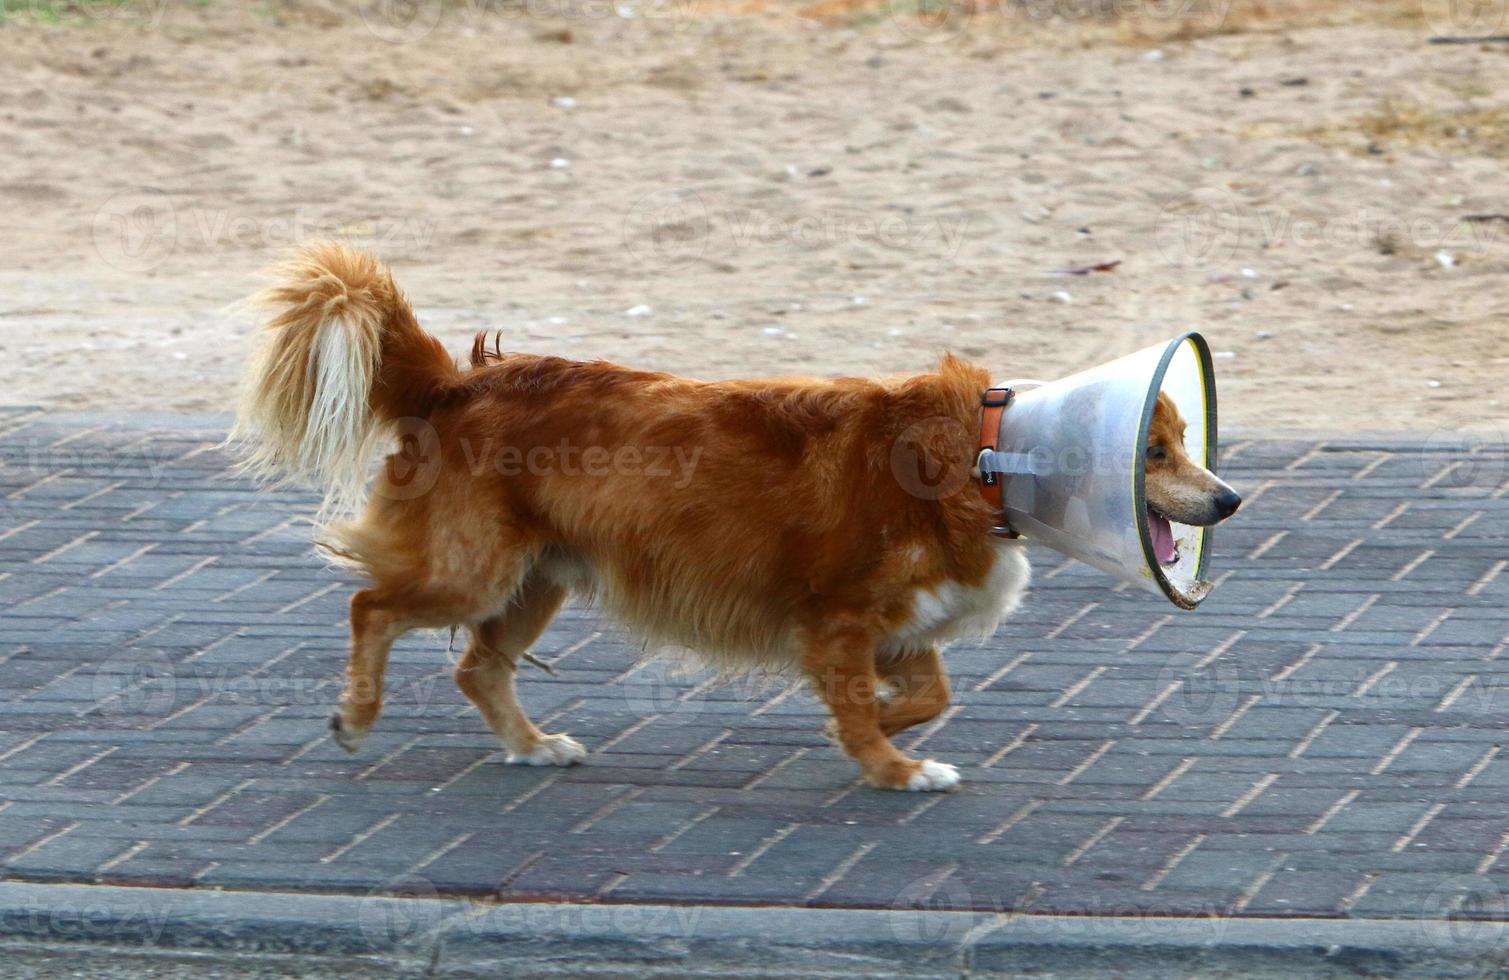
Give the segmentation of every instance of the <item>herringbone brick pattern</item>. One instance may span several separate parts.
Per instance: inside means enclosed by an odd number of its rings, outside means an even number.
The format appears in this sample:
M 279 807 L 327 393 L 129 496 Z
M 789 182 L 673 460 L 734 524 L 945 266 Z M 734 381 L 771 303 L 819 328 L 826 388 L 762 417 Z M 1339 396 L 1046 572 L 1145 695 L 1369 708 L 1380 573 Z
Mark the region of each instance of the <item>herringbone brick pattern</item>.
M 1249 503 L 1216 538 L 1219 589 L 1191 615 L 1044 551 L 1035 553 L 1036 580 L 1025 608 L 989 643 L 948 653 L 957 696 L 946 717 L 901 740 L 962 767 L 966 786 L 950 795 L 882 794 L 858 785 L 854 766 L 822 738 L 819 705 L 783 682 L 717 684 L 638 657 L 631 640 L 587 609 L 568 609 L 536 650 L 558 673 L 525 672 L 523 700 L 545 729 L 569 731 L 590 747 L 589 764 L 564 771 L 507 767 L 480 719 L 453 688 L 444 635 L 411 635 L 394 652 L 385 715 L 358 757 L 346 756 L 325 735 L 344 657 L 347 582 L 318 564 L 308 548 L 309 494 L 258 491 L 230 473 L 214 420 L 70 418 L 14 409 L 0 414 L 0 857 L 7 878 L 254 888 L 415 891 L 516 897 L 942 907 L 1114 914 L 1411 915 L 1500 913 L 1509 881 L 1509 753 L 1501 752 L 1509 700 L 1509 462 L 1503 446 L 1456 440 L 1235 441 L 1223 466 Z

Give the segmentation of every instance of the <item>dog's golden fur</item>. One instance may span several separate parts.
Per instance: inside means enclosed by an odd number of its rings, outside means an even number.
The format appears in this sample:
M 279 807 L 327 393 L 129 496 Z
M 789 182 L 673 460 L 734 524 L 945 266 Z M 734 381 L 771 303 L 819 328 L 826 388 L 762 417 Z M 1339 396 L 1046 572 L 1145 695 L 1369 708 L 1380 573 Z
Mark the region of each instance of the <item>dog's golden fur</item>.
M 352 599 L 352 646 L 346 688 L 332 725 L 340 742 L 353 750 L 377 717 L 388 647 L 410 628 L 464 626 L 471 638 L 455 677 L 517 762 L 566 765 L 583 757 L 583 747 L 565 735 L 544 735 L 526 718 L 514 694 L 515 668 L 570 591 L 588 592 L 650 642 L 687 646 L 726 664 L 798 669 L 811 679 L 833 715 L 835 736 L 875 786 L 942 790 L 958 781 L 952 766 L 902 755 L 888 736 L 938 715 L 949 699 L 938 646 L 965 633 L 988 634 L 1017 601 L 1028 577 L 1020 545 L 991 536 L 996 514 L 968 484 L 986 371 L 947 355 L 935 372 L 897 380 L 819 379 L 707 382 L 593 362 L 489 351 L 480 335 L 468 367 L 460 368 L 420 326 L 387 270 L 367 254 L 331 242 L 304 248 L 261 300 L 273 310 L 263 353 L 253 365 L 237 430 L 252 443 L 249 465 L 260 472 L 311 478 L 331 488 L 330 507 L 338 511 L 360 497 L 375 447 L 398 440 L 359 517 L 330 524 L 331 550 L 359 567 L 372 582 Z

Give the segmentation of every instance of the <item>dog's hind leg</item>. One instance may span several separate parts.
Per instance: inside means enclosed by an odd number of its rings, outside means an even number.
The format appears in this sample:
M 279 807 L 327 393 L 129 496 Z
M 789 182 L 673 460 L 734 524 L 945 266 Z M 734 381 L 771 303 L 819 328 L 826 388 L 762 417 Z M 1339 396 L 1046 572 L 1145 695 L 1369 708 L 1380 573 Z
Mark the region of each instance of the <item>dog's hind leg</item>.
M 403 634 L 415 628 L 443 626 L 469 618 L 469 604 L 455 594 L 428 589 L 379 587 L 360 590 L 351 599 L 351 646 L 344 687 L 339 705 L 330 720 L 330 727 L 337 742 L 349 752 L 356 752 L 382 709 L 383 679 L 391 646 Z
M 906 729 L 933 719 L 948 706 L 950 695 L 949 685 L 938 648 L 930 647 L 922 651 L 905 654 L 902 658 L 878 665 L 877 669 L 882 683 L 890 689 L 889 696 L 882 690 L 879 714 L 881 728 L 885 735 L 892 736 Z
M 833 717 L 835 734 L 841 746 L 860 766 L 866 779 L 873 785 L 889 789 L 923 791 L 950 789 L 960 781 L 955 767 L 932 760 L 919 761 L 909 758 L 890 743 L 883 729 L 873 642 L 859 633 L 845 632 L 814 638 L 808 642 L 802 668 L 815 685 Z
M 334 739 L 349 752 L 356 752 L 381 710 L 383 677 L 391 645 L 402 633 L 390 596 L 381 589 L 365 589 L 354 594 L 350 603 L 351 645 L 344 686 L 339 705 L 329 721 Z
M 581 760 L 587 753 L 582 745 L 565 734 L 544 734 L 532 723 L 518 702 L 515 682 L 518 661 L 541 634 L 559 608 L 565 596 L 565 589 L 537 572 L 528 576 L 504 612 L 470 627 L 471 641 L 454 675 L 459 688 L 479 710 L 505 747 L 509 764 L 569 765 Z

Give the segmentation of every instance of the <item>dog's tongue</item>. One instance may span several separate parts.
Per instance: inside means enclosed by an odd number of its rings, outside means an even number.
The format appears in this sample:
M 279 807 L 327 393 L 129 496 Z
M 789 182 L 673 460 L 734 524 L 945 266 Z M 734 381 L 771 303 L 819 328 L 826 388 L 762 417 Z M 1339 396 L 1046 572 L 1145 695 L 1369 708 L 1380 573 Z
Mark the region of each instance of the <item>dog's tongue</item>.
M 1155 557 L 1161 565 L 1171 565 L 1177 560 L 1178 554 L 1169 521 L 1148 509 L 1147 521 Z

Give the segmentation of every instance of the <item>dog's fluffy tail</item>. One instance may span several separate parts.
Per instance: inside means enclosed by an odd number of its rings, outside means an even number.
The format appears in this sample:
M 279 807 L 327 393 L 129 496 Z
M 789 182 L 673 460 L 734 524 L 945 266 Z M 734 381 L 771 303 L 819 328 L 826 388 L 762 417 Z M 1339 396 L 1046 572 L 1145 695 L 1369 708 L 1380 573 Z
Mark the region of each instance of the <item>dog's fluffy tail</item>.
M 372 454 L 389 425 L 403 418 L 425 417 L 457 373 L 456 365 L 437 340 L 424 332 L 387 268 L 370 254 L 337 242 L 319 242 L 301 248 L 288 262 L 274 270 L 275 284 L 249 302 L 271 312 L 259 350 L 251 361 L 232 439 L 248 446 L 244 468 L 264 478 L 306 481 L 326 489 L 326 514 L 349 510 L 360 504 Z

